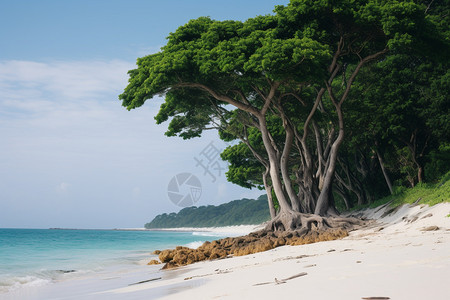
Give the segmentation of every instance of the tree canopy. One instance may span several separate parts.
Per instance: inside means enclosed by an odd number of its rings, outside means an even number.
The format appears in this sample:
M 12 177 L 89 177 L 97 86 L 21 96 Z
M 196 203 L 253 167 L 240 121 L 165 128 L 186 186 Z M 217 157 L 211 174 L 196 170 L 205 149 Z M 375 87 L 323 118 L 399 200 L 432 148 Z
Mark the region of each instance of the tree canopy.
M 169 35 L 167 43 L 160 52 L 137 59 L 137 69 L 129 71 L 129 84 L 119 98 L 127 109 L 136 109 L 155 96 L 162 95 L 165 99 L 156 118 L 156 123 L 169 122 L 168 136 L 179 136 L 185 139 L 201 136 L 203 130 L 218 129 L 222 139 L 240 141 L 221 155 L 232 164 L 227 174 L 230 181 L 249 188 L 258 186 L 266 190 L 272 218 L 271 229 L 292 229 L 307 226 L 304 214 L 337 215 L 335 195 L 345 201 L 347 207 L 352 204 L 352 197 L 358 197 L 358 204 L 367 200 L 363 179 L 379 171 L 369 157 L 376 153 L 386 183 L 390 181 L 385 161 L 391 158 L 382 156 L 387 144 L 394 148 L 399 161 L 402 155 L 406 157 L 405 166 L 411 164 L 416 167 L 419 181 L 423 179 L 423 163 L 418 160 L 426 153 L 418 149 L 420 144 L 428 144 L 428 138 L 418 131 L 433 131 L 435 142 L 441 146 L 439 135 L 449 133 L 441 130 L 448 120 L 443 114 L 448 107 L 448 29 L 442 30 L 448 22 L 441 6 L 432 13 L 432 4 L 421 1 L 329 0 L 291 0 L 288 5 L 275 7 L 274 15 L 260 16 L 244 21 L 218 21 L 205 17 L 192 20 Z M 319 225 L 326 224 L 319 217 L 314 221 Z M 367 143 L 380 146 L 368 148 Z M 429 89 L 430 83 L 439 89 Z M 437 120 L 430 115 L 439 116 Z

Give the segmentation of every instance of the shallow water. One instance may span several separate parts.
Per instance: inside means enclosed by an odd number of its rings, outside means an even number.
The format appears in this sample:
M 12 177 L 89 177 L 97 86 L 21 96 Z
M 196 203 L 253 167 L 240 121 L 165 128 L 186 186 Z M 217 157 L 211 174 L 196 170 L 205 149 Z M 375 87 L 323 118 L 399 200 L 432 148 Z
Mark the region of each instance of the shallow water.
M 32 295 L 38 287 L 69 281 L 78 283 L 101 276 L 103 281 L 111 282 L 127 277 L 130 282 L 134 280 L 134 275 L 127 274 L 130 270 L 143 272 L 150 277 L 158 273 L 159 267 L 144 266 L 152 257 L 151 252 L 157 249 L 173 248 L 178 245 L 184 245 L 194 248 L 199 246 L 203 241 L 217 239 L 217 233 L 208 233 L 160 231 L 131 231 L 109 230 L 61 230 L 39 229 L 0 229 L 0 299 L 13 295 L 22 295 L 21 298 L 33 298 Z M 88 284 L 84 287 L 89 289 Z

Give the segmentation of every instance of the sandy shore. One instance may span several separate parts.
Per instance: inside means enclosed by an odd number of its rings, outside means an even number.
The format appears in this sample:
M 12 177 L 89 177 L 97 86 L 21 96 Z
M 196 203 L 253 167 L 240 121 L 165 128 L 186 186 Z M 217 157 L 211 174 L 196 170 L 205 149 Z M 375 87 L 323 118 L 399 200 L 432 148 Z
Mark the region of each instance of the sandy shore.
M 137 266 L 133 269 L 123 269 L 105 273 L 96 273 L 91 276 L 59 283 L 42 288 L 29 290 L 20 294 L 20 298 L 4 298 L 9 299 L 195 299 L 318 299 L 361 299 L 373 297 L 386 297 L 381 299 L 426 299 L 441 300 L 448 299 L 450 278 L 450 216 L 450 202 L 431 207 L 419 205 L 415 206 L 406 205 L 394 211 L 386 207 L 363 211 L 360 216 L 378 219 L 377 223 L 363 230 L 351 232 L 350 236 L 344 239 L 299 246 L 285 246 L 261 253 L 212 261 L 206 261 L 172 270 L 159 271 L 161 265 L 153 266 Z
M 379 222 L 370 228 L 352 232 L 349 237 L 339 240 L 299 246 L 284 246 L 266 252 L 221 260 L 201 262 L 165 273 L 178 275 L 172 277 L 132 286 L 104 291 L 102 295 L 119 296 L 128 299 L 152 294 L 152 290 L 166 287 L 167 295 L 158 295 L 162 299 L 278 299 L 286 297 L 304 299 L 361 299 L 373 297 L 384 297 L 392 299 L 448 299 L 450 278 L 450 217 L 450 203 L 433 206 L 404 206 L 389 214 L 389 208 L 385 207 L 365 211 L 363 216 L 377 218 Z

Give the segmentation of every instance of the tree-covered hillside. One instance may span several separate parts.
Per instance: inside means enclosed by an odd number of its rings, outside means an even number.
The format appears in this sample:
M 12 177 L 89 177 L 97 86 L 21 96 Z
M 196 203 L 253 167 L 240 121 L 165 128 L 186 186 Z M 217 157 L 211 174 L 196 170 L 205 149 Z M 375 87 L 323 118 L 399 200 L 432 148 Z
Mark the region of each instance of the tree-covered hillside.
M 270 216 L 267 204 L 267 195 L 262 195 L 257 200 L 247 199 L 236 200 L 217 206 L 209 205 L 207 206 L 183 208 L 179 213 L 162 214 L 157 216 L 150 222 L 144 225 L 148 229 L 159 228 L 197 227 L 211 227 L 237 225 L 252 224 L 259 224 L 269 220 Z

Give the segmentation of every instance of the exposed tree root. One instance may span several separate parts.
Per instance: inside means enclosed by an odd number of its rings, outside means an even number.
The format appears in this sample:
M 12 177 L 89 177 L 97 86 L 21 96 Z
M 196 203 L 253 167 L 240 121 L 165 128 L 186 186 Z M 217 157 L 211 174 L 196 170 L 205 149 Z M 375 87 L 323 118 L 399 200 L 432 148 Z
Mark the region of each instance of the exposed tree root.
M 337 228 L 344 229 L 349 231 L 358 228 L 364 224 L 364 221 L 351 217 L 336 217 L 338 216 L 323 217 L 318 215 L 301 213 L 293 211 L 281 211 L 275 218 L 268 222 L 264 230 L 269 231 L 301 231 L 305 233 L 312 231 L 325 231 L 329 229 Z

